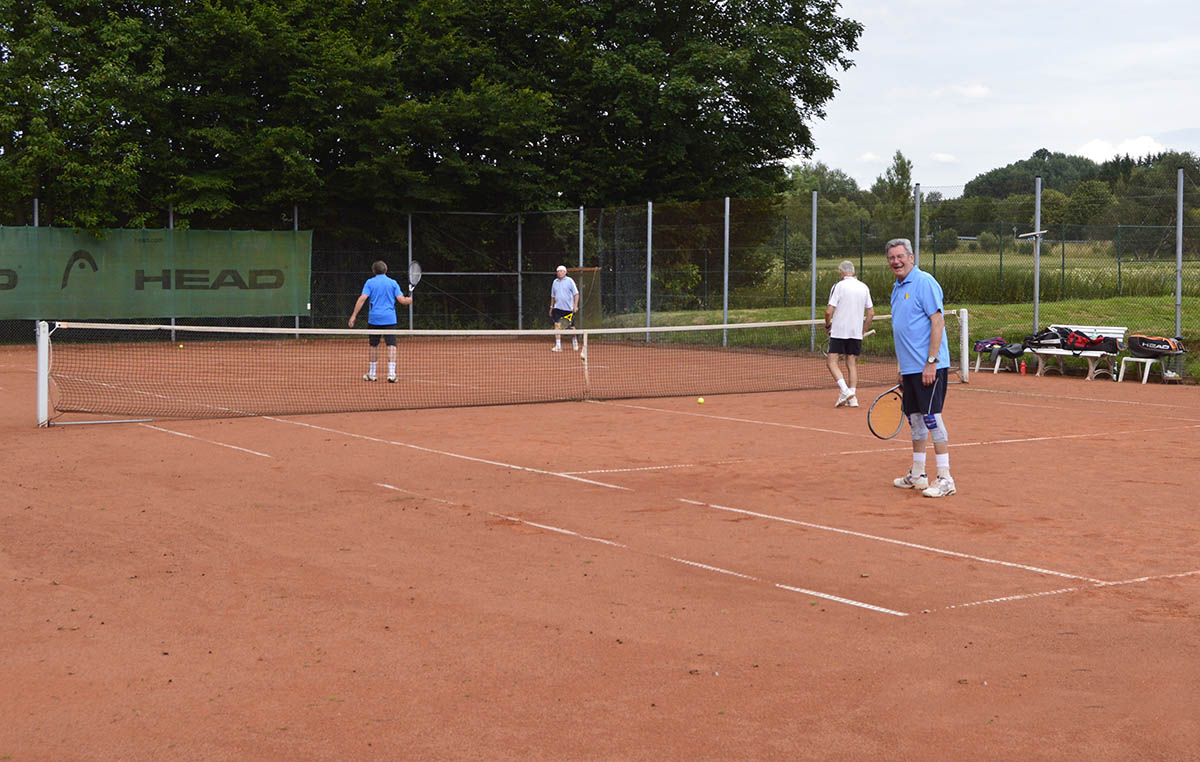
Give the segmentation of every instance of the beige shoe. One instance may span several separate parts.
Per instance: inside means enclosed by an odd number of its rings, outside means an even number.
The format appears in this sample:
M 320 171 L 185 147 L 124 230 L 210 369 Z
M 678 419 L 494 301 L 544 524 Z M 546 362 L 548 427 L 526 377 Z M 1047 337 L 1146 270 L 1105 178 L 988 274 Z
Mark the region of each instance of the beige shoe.
M 925 474 L 915 476 L 910 473 L 906 473 L 903 477 L 894 479 L 893 483 L 896 488 L 926 490 L 929 485 L 928 480 Z
M 951 477 L 938 477 L 928 488 L 923 491 L 924 497 L 937 498 L 944 497 L 952 495 L 956 493 L 956 489 L 954 481 Z

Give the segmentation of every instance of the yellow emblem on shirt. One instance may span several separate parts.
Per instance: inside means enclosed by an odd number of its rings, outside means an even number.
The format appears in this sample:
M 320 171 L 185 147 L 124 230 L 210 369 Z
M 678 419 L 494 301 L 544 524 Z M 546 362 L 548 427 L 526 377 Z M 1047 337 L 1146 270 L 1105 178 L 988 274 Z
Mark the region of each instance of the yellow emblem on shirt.
M 910 296 L 910 294 L 905 292 L 904 297 L 907 300 Z

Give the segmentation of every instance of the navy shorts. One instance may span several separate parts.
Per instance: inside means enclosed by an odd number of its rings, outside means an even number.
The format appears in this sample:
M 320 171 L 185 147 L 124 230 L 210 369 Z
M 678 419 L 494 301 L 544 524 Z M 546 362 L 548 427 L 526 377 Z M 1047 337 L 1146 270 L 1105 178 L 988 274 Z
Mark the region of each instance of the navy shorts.
M 842 355 L 852 355 L 857 356 L 861 354 L 862 346 L 862 339 L 846 338 L 833 338 L 831 337 L 829 341 L 829 353 L 834 353 Z
M 552 322 L 557 323 L 561 321 L 566 317 L 568 325 L 573 325 L 573 311 L 553 308 L 551 312 L 551 318 Z M 566 316 L 572 316 L 569 318 Z
M 398 337 L 394 334 L 383 335 L 374 333 L 369 335 L 369 343 L 371 347 L 377 347 L 382 337 L 387 346 L 398 346 Z M 394 323 L 389 325 L 382 325 L 368 324 L 368 328 L 377 329 L 396 329 L 398 324 Z
M 903 411 L 906 416 L 915 412 L 925 415 L 941 413 L 944 405 L 949 372 L 949 368 L 941 368 L 936 371 L 935 382 L 929 386 L 923 386 L 921 373 L 903 375 L 901 379 L 901 390 L 903 402 Z

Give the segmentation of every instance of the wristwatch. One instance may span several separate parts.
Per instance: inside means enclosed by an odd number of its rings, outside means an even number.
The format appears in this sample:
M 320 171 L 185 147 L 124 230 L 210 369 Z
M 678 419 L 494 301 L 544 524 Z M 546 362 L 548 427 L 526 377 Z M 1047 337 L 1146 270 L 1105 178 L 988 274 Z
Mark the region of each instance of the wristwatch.
M 937 361 L 937 357 L 935 356 L 931 356 L 927 357 L 927 364 L 935 364 L 936 366 Z

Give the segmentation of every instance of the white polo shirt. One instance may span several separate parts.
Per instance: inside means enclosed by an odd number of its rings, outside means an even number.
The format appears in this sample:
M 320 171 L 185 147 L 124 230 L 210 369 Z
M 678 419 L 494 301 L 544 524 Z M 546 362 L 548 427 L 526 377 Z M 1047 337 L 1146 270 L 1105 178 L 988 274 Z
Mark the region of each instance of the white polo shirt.
M 827 304 L 835 308 L 829 334 L 832 338 L 842 338 L 863 339 L 863 325 L 866 308 L 873 308 L 869 287 L 854 276 L 840 278 L 831 290 Z

